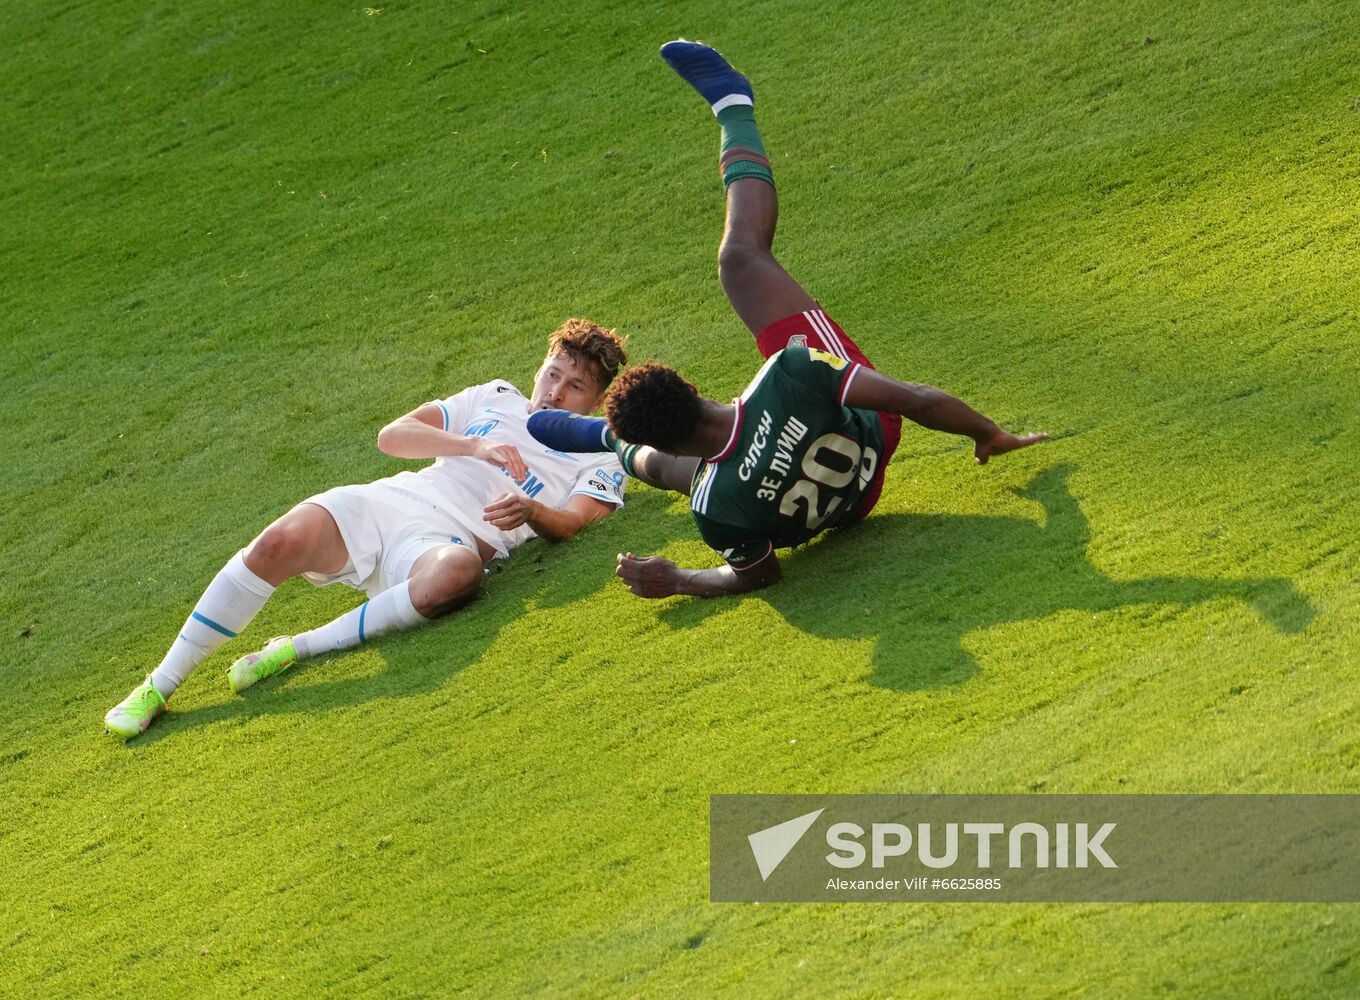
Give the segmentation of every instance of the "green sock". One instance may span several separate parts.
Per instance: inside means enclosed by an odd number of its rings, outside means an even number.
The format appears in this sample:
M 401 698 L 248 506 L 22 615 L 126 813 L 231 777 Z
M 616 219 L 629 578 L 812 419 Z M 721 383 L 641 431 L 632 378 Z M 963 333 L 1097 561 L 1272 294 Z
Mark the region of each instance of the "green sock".
M 734 105 L 723 110 L 716 117 L 721 128 L 720 170 L 724 187 L 743 177 L 757 177 L 774 186 L 770 165 L 756 124 L 752 107 L 745 105 Z
M 629 444 L 619 439 L 611 429 L 606 428 L 604 438 L 606 445 L 616 453 L 624 470 L 628 475 L 636 478 L 637 475 L 633 463 L 633 459 L 642 446 Z

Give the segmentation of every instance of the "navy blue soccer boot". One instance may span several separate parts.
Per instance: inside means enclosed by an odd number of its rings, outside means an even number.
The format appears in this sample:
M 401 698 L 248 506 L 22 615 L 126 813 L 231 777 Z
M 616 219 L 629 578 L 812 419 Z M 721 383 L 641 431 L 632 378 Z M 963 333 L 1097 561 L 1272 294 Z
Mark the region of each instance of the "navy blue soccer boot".
M 753 106 L 753 90 L 747 78 L 739 72 L 715 49 L 702 43 L 680 39 L 663 44 L 659 53 L 673 70 L 695 89 L 711 107 L 715 115 L 729 107 L 740 105 Z

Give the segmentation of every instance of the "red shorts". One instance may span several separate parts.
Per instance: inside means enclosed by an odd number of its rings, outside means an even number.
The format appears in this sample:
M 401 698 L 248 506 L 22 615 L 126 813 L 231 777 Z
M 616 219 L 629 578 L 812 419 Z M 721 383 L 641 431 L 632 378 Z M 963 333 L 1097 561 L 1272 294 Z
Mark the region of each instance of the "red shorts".
M 756 335 L 756 345 L 766 359 L 789 346 L 802 346 L 823 351 L 874 370 L 873 365 L 854 341 L 819 308 L 785 317 L 767 326 Z M 884 447 L 875 476 L 867 488 L 856 515 L 862 518 L 872 510 L 881 495 L 886 468 L 900 442 L 902 423 L 901 415 L 879 411 L 878 416 L 883 431 Z

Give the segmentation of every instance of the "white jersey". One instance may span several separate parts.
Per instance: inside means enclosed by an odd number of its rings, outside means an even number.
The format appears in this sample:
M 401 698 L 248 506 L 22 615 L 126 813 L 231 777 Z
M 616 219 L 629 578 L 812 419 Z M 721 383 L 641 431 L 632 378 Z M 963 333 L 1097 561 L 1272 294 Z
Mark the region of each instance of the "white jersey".
M 501 379 L 468 388 L 447 399 L 433 401 L 443 412 L 445 431 L 516 447 L 530 472 L 522 483 L 515 483 L 506 472 L 480 459 L 463 456 L 438 458 L 435 463 L 416 472 L 473 528 L 476 534 L 503 555 L 536 535 L 528 525 L 504 532 L 483 520 L 483 508 L 508 491 L 517 491 L 553 508 L 563 507 L 572 495 L 585 495 L 616 506 L 622 506 L 626 477 L 616 455 L 611 452 L 572 454 L 548 448 L 529 434 L 526 424 L 530 411 L 529 402 L 514 385 Z

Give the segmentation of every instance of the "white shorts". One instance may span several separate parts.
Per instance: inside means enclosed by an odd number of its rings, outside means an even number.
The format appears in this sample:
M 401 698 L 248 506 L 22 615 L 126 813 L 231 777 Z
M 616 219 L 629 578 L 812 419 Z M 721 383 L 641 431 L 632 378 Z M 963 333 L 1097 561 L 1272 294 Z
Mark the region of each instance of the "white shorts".
M 446 499 L 424 478 L 408 471 L 367 484 L 339 486 L 303 501 L 321 506 L 333 516 L 350 557 L 343 569 L 336 574 L 304 573 L 305 578 L 316 587 L 341 582 L 374 596 L 408 579 L 414 563 L 426 552 L 449 545 L 463 546 L 478 555 L 477 533 L 466 518 L 450 510 Z

